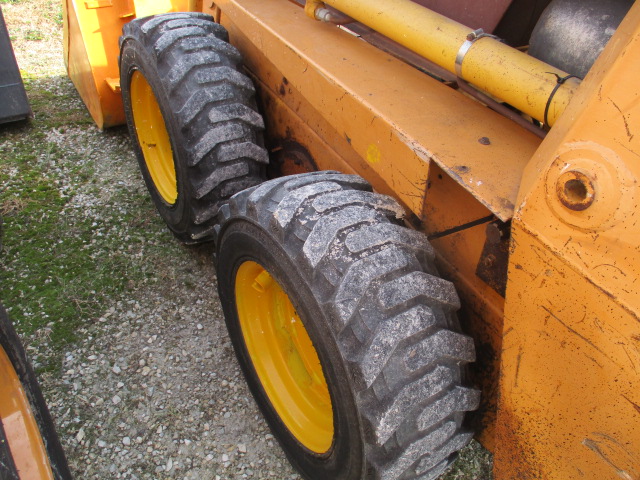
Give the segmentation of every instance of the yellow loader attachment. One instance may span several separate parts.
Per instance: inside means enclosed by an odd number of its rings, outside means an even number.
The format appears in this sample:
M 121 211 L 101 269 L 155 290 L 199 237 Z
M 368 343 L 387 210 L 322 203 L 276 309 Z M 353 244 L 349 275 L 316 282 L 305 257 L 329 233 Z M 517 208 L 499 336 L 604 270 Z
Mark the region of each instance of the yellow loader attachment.
M 64 16 L 64 58 L 68 73 L 96 124 L 101 129 L 126 123 L 120 91 L 118 61 L 119 48 L 118 39 L 122 32 L 122 26 L 134 18 L 169 12 L 187 11 L 191 8 L 195 8 L 195 2 L 187 0 L 67 0 L 63 1 Z

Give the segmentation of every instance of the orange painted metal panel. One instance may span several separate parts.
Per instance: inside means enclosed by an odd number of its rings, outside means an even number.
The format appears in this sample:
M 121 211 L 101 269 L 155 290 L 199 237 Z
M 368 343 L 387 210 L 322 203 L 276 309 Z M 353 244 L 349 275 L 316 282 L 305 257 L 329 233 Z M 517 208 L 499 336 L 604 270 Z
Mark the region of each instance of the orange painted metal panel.
M 453 281 L 462 300 L 462 308 L 458 315 L 464 331 L 475 339 L 477 361 L 470 365 L 470 381 L 482 390 L 480 407 L 471 420 L 478 437 L 485 447 L 492 449 L 494 444 L 494 427 L 497 408 L 497 397 L 502 335 L 502 323 L 504 299 L 476 275 L 476 269 L 481 257 L 486 235 L 487 221 L 475 226 L 437 238 L 438 233 L 487 217 L 490 212 L 435 164 L 430 171 L 425 201 L 423 230 L 431 237 L 431 242 L 437 253 L 439 271 L 446 278 Z
M 354 150 L 387 185 L 417 216 L 421 215 L 429 162 L 434 161 L 499 218 L 507 220 L 511 217 L 522 170 L 540 143 L 540 139 L 479 104 L 394 58 L 334 27 L 309 20 L 298 6 L 284 2 L 265 2 L 257 0 L 227 1 L 217 3 L 232 24 L 232 43 L 236 32 L 245 32 L 246 37 L 259 51 L 268 52 L 269 59 L 292 87 L 301 92 L 315 110 L 346 139 Z M 247 57 L 246 62 L 250 70 L 258 70 L 260 60 Z M 484 136 L 490 140 L 488 146 L 480 141 Z
M 167 11 L 186 11 L 188 7 L 188 0 L 164 0 L 160 3 L 149 0 L 63 0 L 64 20 L 64 57 L 68 73 L 97 126 L 101 129 L 126 123 L 119 88 L 118 56 L 119 52 L 118 40 L 124 24 L 136 17 L 136 11 L 142 15 L 161 13 Z
M 513 230 L 515 249 L 511 259 L 503 340 L 500 399 L 494 455 L 496 479 L 612 479 L 640 479 L 640 392 L 637 387 L 640 368 L 640 326 L 637 318 L 609 297 L 600 287 L 589 282 L 584 275 L 557 252 L 553 252 L 534 234 L 524 230 L 519 223 Z
M 583 479 L 640 479 L 640 288 L 640 191 L 640 96 L 637 80 L 640 75 L 640 4 L 635 4 L 590 72 L 567 111 L 548 136 L 525 172 L 512 232 L 513 237 L 504 321 L 500 402 L 495 460 L 497 478 Z

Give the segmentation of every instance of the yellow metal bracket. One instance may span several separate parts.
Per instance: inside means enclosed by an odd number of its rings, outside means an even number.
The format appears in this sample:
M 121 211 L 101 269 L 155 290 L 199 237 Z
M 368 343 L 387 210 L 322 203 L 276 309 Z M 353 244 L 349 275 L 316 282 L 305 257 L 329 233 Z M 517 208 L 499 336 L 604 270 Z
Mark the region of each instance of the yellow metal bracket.
M 113 78 L 106 78 L 105 81 L 111 90 L 115 93 L 120 93 L 120 80 L 119 78 L 115 78 L 111 77 Z

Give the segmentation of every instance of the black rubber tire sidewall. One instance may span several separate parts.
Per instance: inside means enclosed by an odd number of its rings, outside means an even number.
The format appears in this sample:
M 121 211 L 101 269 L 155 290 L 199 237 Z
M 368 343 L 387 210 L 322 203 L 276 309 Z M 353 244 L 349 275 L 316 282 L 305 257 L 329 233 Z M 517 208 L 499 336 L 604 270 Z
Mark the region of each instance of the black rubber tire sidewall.
M 188 180 L 185 162 L 175 159 L 185 159 L 187 154 L 181 145 L 177 145 L 174 139 L 180 137 L 180 131 L 173 114 L 165 109 L 170 104 L 155 67 L 155 60 L 150 58 L 146 51 L 145 47 L 134 39 L 127 39 L 122 47 L 120 68 L 122 72 L 126 72 L 126 81 L 122 83 L 121 88 L 128 126 L 133 145 L 143 177 L 152 198 L 153 202 L 170 229 L 181 240 L 188 243 L 191 239 L 188 232 L 190 226 L 189 205 L 187 199 L 193 197 Z M 131 79 L 135 71 L 139 71 L 145 78 L 153 91 L 161 111 L 169 137 L 173 153 L 178 195 L 175 203 L 171 205 L 164 201 L 157 189 L 148 170 L 141 147 L 139 143 L 131 107 L 132 103 L 130 87 Z
M 365 466 L 360 421 L 353 414 L 357 412 L 350 385 L 350 378 L 328 325 L 326 316 L 294 263 L 277 243 L 260 227 L 248 221 L 236 221 L 226 229 L 220 243 L 217 269 L 219 290 L 228 330 L 241 366 L 253 395 L 290 461 L 305 478 L 342 480 L 363 478 Z M 284 289 L 303 322 L 316 349 L 321 362 L 332 400 L 334 420 L 334 443 L 329 451 L 323 455 L 314 454 L 301 445 L 291 434 L 271 405 L 254 369 L 245 345 L 239 323 L 235 299 L 235 280 L 238 268 L 246 261 L 253 261 L 263 266 Z
M 72 477 L 52 419 L 41 391 L 34 372 L 27 358 L 22 344 L 9 319 L 4 308 L 0 305 L 0 345 L 7 355 L 23 387 L 30 404 L 31 409 L 39 429 L 50 463 L 55 480 L 70 480 Z

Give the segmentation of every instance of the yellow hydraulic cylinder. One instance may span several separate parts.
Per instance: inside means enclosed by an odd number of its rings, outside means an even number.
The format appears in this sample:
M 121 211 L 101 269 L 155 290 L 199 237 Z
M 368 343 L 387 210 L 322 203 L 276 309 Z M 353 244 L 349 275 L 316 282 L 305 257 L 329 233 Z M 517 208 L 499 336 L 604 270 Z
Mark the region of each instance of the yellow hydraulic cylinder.
M 468 27 L 447 18 L 409 0 L 324 0 L 327 4 L 395 41 L 451 72 L 485 92 L 513 106 L 534 118 L 551 126 L 567 106 L 580 81 L 564 72 L 502 43 L 494 37 L 485 35 L 480 31 L 473 31 Z M 316 0 L 308 0 L 306 11 L 317 18 L 322 4 Z

